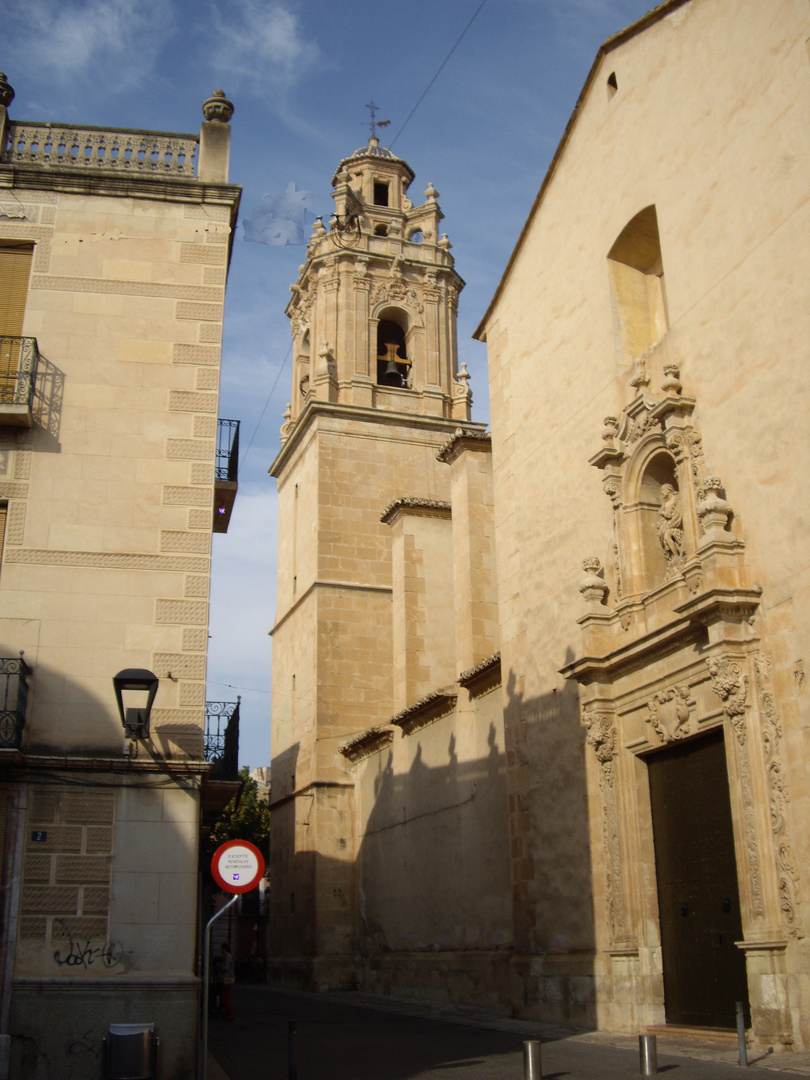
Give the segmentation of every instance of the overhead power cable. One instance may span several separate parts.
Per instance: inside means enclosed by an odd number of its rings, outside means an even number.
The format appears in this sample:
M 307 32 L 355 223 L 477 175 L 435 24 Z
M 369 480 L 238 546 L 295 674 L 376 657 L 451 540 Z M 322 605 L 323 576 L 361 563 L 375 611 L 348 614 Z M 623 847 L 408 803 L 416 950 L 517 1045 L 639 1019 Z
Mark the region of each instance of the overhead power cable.
M 486 0 L 481 0 L 481 2 L 462 32 L 435 73 L 427 86 L 411 111 L 393 138 L 388 145 L 389 149 L 392 148 L 397 139 L 420 105 L 428 93 L 441 72 L 449 60 L 486 3 Z
M 278 369 L 276 376 L 266 400 L 263 408 L 255 427 L 249 443 L 242 456 L 240 465 L 243 467 L 259 429 L 271 399 L 282 373 L 286 366 L 286 362 L 292 350 L 292 341 Z

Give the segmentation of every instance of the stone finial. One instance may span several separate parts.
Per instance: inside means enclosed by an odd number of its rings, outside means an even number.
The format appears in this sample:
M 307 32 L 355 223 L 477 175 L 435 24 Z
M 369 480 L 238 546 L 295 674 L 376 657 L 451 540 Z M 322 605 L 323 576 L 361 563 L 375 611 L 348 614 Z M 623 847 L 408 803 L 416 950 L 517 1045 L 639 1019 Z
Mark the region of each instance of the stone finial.
M 287 403 L 286 409 L 283 414 L 283 422 L 280 431 L 280 441 L 285 442 L 292 426 L 291 417 L 291 403 Z
M 448 238 L 447 233 L 442 233 L 437 245 L 440 248 L 448 252 L 451 249 L 452 245 Z
M 634 371 L 629 381 L 630 386 L 641 392 L 642 388 L 648 385 L 650 381 L 650 377 L 643 365 L 638 362 L 634 367 Z
M 604 418 L 604 428 L 602 434 L 602 439 L 606 442 L 611 442 L 618 435 L 619 427 L 619 422 L 617 417 L 613 416 L 608 416 Z
M 601 563 L 598 557 L 592 556 L 583 560 L 582 565 L 586 575 L 580 580 L 579 589 L 590 609 L 602 606 L 605 602 L 608 587 L 603 578 L 598 575 L 601 568 Z
M 16 92 L 8 82 L 5 73 L 0 72 L 0 106 L 7 108 L 13 100 Z
M 680 394 L 682 390 L 682 385 L 679 378 L 679 367 L 675 364 L 666 364 L 663 369 L 665 377 L 660 388 L 667 394 L 672 393 L 676 395 Z
M 328 341 L 324 341 L 322 349 L 318 352 L 319 360 L 316 369 L 316 375 L 329 375 L 333 374 L 334 357 Z
M 223 89 L 215 89 L 210 97 L 204 101 L 202 108 L 203 114 L 206 121 L 214 121 L 222 123 L 227 123 L 230 121 L 234 111 L 234 104 L 226 98 Z
M 314 237 L 321 238 L 326 236 L 326 230 L 323 224 L 322 216 L 318 216 L 313 224 L 312 228 Z
M 424 192 L 424 196 L 430 201 L 434 201 L 439 197 L 439 192 L 435 188 L 432 182 L 429 182 L 427 188 Z
M 724 532 L 733 513 L 731 505 L 723 498 L 724 490 L 720 476 L 705 476 L 698 493 L 699 501 L 696 511 L 701 523 L 704 533 Z

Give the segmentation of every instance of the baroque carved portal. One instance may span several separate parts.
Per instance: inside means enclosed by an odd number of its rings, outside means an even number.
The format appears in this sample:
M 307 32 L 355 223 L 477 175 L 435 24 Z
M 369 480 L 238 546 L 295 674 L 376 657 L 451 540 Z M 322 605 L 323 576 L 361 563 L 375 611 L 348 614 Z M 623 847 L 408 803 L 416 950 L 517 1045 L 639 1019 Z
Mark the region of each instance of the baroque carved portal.
M 644 971 L 656 966 L 660 943 L 659 904 L 654 883 L 644 869 L 660 856 L 652 826 L 648 773 L 659 756 L 687 754 L 692 741 L 722 729 L 733 823 L 732 860 L 740 886 L 741 948 L 760 958 L 772 951 L 774 966 L 788 939 L 802 937 L 801 884 L 789 826 L 790 797 L 782 767 L 782 732 L 767 659 L 762 652 L 757 621 L 761 591 L 749 581 L 743 541 L 721 481 L 707 463 L 703 437 L 695 422 L 696 400 L 684 394 L 677 365 L 665 364 L 658 394 L 652 391 L 654 350 L 640 358 L 630 381 L 634 397 L 618 416 L 605 417 L 601 448 L 589 461 L 600 470 L 613 524 L 605 528 L 602 550 L 583 561 L 579 587 L 584 603 L 582 653 L 561 672 L 580 683 L 581 714 L 593 781 L 599 792 L 604 914 L 602 948 L 626 965 L 638 962 L 639 995 L 650 1001 Z M 754 1030 L 792 1030 L 789 1009 L 756 1011 L 768 995 L 748 966 Z M 658 1005 L 664 1015 L 664 983 L 660 982 Z M 787 987 L 776 990 L 787 1001 Z

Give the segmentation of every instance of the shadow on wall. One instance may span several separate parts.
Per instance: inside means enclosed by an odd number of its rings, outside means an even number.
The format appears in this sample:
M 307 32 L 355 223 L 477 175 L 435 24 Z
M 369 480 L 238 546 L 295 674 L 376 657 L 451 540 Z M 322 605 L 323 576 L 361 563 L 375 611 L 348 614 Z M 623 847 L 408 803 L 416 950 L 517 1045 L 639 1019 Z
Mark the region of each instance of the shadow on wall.
M 61 452 L 61 445 L 59 440 L 65 379 L 65 373 L 40 353 L 34 392 L 33 415 L 35 421 L 34 438 L 34 448 L 39 452 Z
M 312 989 L 358 987 L 369 992 L 463 1004 L 581 1027 L 595 1027 L 594 961 L 595 939 L 584 736 L 574 684 L 535 699 L 524 698 L 511 671 L 504 689 L 474 703 L 475 712 L 460 710 L 412 733 L 355 768 L 355 821 L 347 826 L 359 829 L 358 857 L 355 863 L 307 847 L 308 820 L 315 799 L 283 797 L 274 804 L 271 940 L 270 981 Z M 284 762 L 274 762 L 275 775 L 294 774 L 298 748 L 293 747 Z M 342 957 L 341 982 L 316 975 Z M 487 752 L 471 758 L 458 747 L 471 746 L 471 724 L 478 730 L 472 742 Z M 334 931 L 343 919 L 352 928 L 349 935 Z
M 561 689 L 533 698 L 524 697 L 514 671 L 510 671 L 506 683 L 504 723 L 506 739 L 516 968 L 519 974 L 514 1011 L 529 1018 L 587 1028 L 596 1027 L 594 959 L 596 947 L 587 784 L 585 768 L 585 731 L 581 723 L 576 683 L 568 682 Z M 565 664 L 574 660 L 570 646 L 566 651 Z
M 164 1066 L 173 1075 L 191 1075 L 194 1069 L 198 987 L 194 978 L 199 805 L 194 778 L 174 773 L 173 765 L 142 745 L 139 760 L 151 767 L 143 772 L 125 758 L 123 730 L 117 718 L 116 750 L 111 752 L 111 705 L 40 663 L 32 676 L 32 700 L 43 679 L 61 687 L 61 693 L 33 703 L 23 734 L 23 757 L 0 771 L 0 855 L 2 859 L 2 929 L 0 933 L 0 968 L 3 1033 L 11 1036 L 13 1075 L 29 1080 L 48 1074 L 75 1080 L 100 1076 L 102 1043 L 111 1023 L 156 1023 Z M 55 746 L 58 731 L 72 723 L 59 705 L 68 702 L 70 718 L 79 713 L 86 719 L 80 765 L 71 763 L 71 751 Z M 100 725 L 98 744 L 93 746 L 91 721 Z M 109 769 L 110 759 L 120 756 L 121 769 Z

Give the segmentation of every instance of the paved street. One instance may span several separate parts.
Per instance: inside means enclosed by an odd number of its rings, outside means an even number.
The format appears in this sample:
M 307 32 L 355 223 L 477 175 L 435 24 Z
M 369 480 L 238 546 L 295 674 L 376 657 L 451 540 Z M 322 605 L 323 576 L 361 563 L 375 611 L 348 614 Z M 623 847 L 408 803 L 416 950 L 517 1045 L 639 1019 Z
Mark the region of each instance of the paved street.
M 244 1080 L 288 1080 L 288 1024 L 295 1019 L 298 1080 L 523 1080 L 522 1041 L 528 1038 L 541 1038 L 543 1080 L 625 1080 L 639 1076 L 638 1038 L 589 1033 L 584 1035 L 486 1015 L 400 1004 L 355 993 L 316 995 L 272 990 L 263 986 L 236 986 L 233 993 L 236 1022 L 212 1021 L 208 1034 L 212 1059 L 209 1080 Z M 659 1074 L 674 1080 L 741 1080 L 735 1043 L 676 1042 L 658 1037 Z M 751 1080 L 769 1080 L 810 1075 L 810 1055 L 771 1054 L 750 1066 L 746 1074 Z

